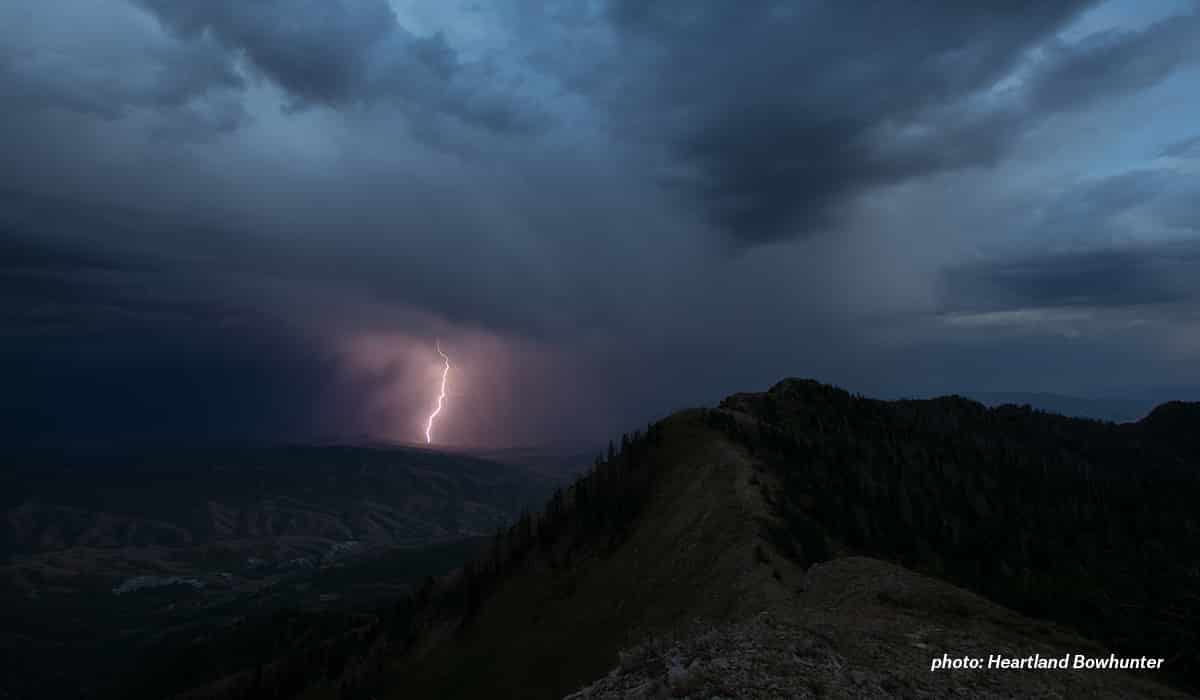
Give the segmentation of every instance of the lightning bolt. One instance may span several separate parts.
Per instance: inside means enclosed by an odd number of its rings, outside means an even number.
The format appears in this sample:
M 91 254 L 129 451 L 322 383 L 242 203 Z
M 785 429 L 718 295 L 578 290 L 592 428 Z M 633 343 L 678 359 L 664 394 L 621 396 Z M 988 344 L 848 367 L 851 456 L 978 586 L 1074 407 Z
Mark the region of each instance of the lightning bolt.
M 450 362 L 448 356 L 440 349 L 440 341 L 436 341 L 436 350 L 445 363 L 441 378 L 440 393 L 438 397 L 436 407 L 432 413 L 428 416 L 425 434 L 427 444 L 432 443 L 432 429 L 434 421 L 441 411 L 446 394 L 446 385 L 448 373 L 450 369 Z

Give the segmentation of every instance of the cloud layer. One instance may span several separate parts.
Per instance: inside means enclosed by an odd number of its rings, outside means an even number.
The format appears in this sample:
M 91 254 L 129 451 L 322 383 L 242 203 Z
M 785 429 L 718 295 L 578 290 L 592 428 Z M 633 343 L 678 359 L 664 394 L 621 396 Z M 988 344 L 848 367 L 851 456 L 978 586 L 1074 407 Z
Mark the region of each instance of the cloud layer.
M 221 2 L 69 0 L 0 10 L 0 146 L 8 156 L 0 175 L 0 277 L 4 378 L 19 389 L 4 408 L 10 438 L 105 434 L 362 435 L 414 440 L 427 405 L 434 338 L 457 350 L 460 392 L 448 415 L 447 439 L 462 444 L 598 439 L 668 410 L 800 374 L 883 394 L 1002 388 L 1097 394 L 1129 386 L 1198 383 L 1199 151 L 1200 12 L 1194 2 L 931 3 L 595 2 L 452 4 L 376 0 Z

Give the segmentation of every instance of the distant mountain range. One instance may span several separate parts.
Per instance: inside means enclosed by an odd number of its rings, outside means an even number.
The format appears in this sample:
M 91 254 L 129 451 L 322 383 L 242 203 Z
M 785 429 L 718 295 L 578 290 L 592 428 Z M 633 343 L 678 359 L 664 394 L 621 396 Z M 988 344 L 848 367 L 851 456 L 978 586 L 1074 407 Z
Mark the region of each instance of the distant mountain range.
M 561 481 L 520 465 L 409 447 L 300 446 L 267 448 L 158 449 L 84 456 L 37 449 L 6 453 L 0 487 L 0 698 L 91 697 L 129 671 L 144 654 L 168 652 L 171 638 L 185 639 L 279 609 L 315 612 L 364 608 L 395 601 L 418 586 L 426 575 L 440 575 L 460 565 L 525 509 L 537 507 Z
M 1109 398 L 1085 398 L 1051 393 L 1033 392 L 972 392 L 966 396 L 992 407 L 1005 404 L 1028 405 L 1037 409 L 1070 417 L 1079 417 L 1120 423 L 1137 421 L 1149 414 L 1156 404 L 1153 400 Z
M 1131 388 L 1108 397 L 1084 397 L 1048 392 L 994 391 L 967 391 L 960 394 L 991 407 L 1007 404 L 1028 405 L 1036 409 L 1071 417 L 1076 417 L 1120 423 L 1137 421 L 1149 414 L 1157 405 L 1177 400 L 1200 401 L 1200 386 L 1174 386 Z

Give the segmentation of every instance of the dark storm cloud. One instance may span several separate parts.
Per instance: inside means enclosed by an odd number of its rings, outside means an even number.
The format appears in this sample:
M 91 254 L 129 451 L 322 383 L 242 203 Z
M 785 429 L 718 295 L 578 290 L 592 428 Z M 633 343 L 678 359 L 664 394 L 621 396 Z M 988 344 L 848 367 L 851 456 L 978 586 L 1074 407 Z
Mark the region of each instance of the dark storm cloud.
M 635 41 L 647 41 L 657 46 L 650 61 L 653 90 L 663 98 L 662 108 L 682 113 L 677 122 L 667 125 L 670 144 L 685 165 L 692 168 L 698 203 L 731 235 L 749 244 L 804 234 L 829 225 L 841 205 L 866 188 L 915 176 L 937 165 L 903 152 L 884 153 L 878 142 L 880 129 L 921 125 L 929 110 L 947 109 L 998 79 L 1027 47 L 1059 27 L 1087 3 L 1020 3 L 920 6 L 880 3 L 866 7 L 847 3 L 784 7 L 771 3 L 718 3 L 714 4 L 621 2 L 614 5 L 614 19 Z M 935 134 L 920 149 L 929 152 L 969 152 L 960 166 L 989 157 L 991 133 L 970 130 L 963 145 L 942 143 Z
M 454 298 L 427 298 L 433 283 L 404 278 L 409 293 L 395 297 L 374 287 L 397 275 L 386 260 L 297 244 L 284 247 L 240 241 L 238 233 L 162 218 L 160 212 L 92 204 L 0 191 L 0 382 L 9 392 L 0 399 L 0 440 L 10 444 L 117 446 L 147 441 L 193 442 L 211 439 L 270 441 L 314 438 L 359 439 L 368 428 L 377 437 L 415 439 L 414 416 L 428 411 L 428 383 L 423 375 L 436 333 L 466 369 L 470 382 L 454 389 L 459 402 L 446 416 L 458 422 L 457 442 L 501 444 L 508 439 L 535 441 L 542 431 L 579 428 L 574 415 L 563 408 L 564 371 L 550 372 L 554 359 L 530 362 L 531 351 L 512 349 L 519 341 L 498 342 L 493 334 L 470 330 L 470 321 L 454 327 L 412 310 L 426 300 L 452 322 L 463 307 L 478 315 L 481 304 L 497 303 L 495 322 L 518 328 L 528 321 L 503 315 L 499 300 L 468 299 L 484 283 L 474 279 L 455 286 Z M 519 413 L 527 422 L 512 421 L 507 412 L 492 414 L 497 402 L 511 402 L 532 402 Z M 340 300 L 348 277 L 358 276 L 367 293 Z M 170 245 L 154 245 L 154 239 L 170 234 Z M 392 330 L 371 336 L 373 326 Z M 496 277 L 507 277 L 511 270 L 499 268 Z
M 270 0 L 251 3 L 229 0 L 198 3 L 187 0 L 135 0 L 185 40 L 211 36 L 227 50 L 243 56 L 252 67 L 284 89 L 292 99 L 292 109 L 316 103 L 334 107 L 393 98 L 412 111 L 430 110 L 452 114 L 470 123 L 497 131 L 530 129 L 537 121 L 536 114 L 488 88 L 486 70 L 464 64 L 442 35 L 417 36 L 401 26 L 386 0 Z
M 346 3 L 342 2 L 213 2 L 199 3 L 169 0 L 144 0 L 140 3 L 153 12 L 169 27 L 183 37 L 201 36 L 207 32 L 230 49 L 244 52 L 252 63 L 299 99 L 338 103 L 351 99 L 368 82 L 369 54 L 378 45 L 387 41 L 396 29 L 394 14 L 385 2 Z M 432 60 L 418 61 L 418 65 L 446 72 L 445 50 L 423 52 Z M 407 37 L 399 36 L 400 51 L 421 58 L 420 43 L 405 46 Z
M 54 45 L 39 46 L 27 36 L 0 48 L 0 100 L 14 124 L 24 119 L 44 119 L 47 111 L 57 110 L 113 122 L 141 110 L 158 116 L 158 130 L 184 140 L 207 134 L 232 131 L 245 121 L 247 114 L 235 97 L 246 85 L 230 59 L 215 44 L 201 36 L 186 42 L 153 43 L 142 47 L 125 46 L 108 35 L 105 43 L 93 47 L 98 56 L 86 60 Z M 33 42 L 24 47 L 18 42 Z
M 8 446 L 44 445 L 62 447 L 81 445 L 111 446 L 165 440 L 186 443 L 233 439 L 268 440 L 306 439 L 354 425 L 353 405 L 338 405 L 335 358 L 320 351 L 321 345 L 292 330 L 256 318 L 254 323 L 218 323 L 193 310 L 181 315 L 177 309 L 159 309 L 159 318 L 150 318 L 142 307 L 136 320 L 127 319 L 88 330 L 87 322 L 58 328 L 53 334 L 35 339 L 5 337 L 0 346 L 0 378 L 6 390 L 0 400 L 0 439 Z M 162 322 L 163 311 L 175 316 L 175 322 Z
M 339 376 L 336 358 L 320 340 L 252 309 L 180 294 L 171 281 L 173 272 L 150 261 L 134 261 L 96 249 L 40 240 L 8 227 L 0 230 L 0 386 L 0 443 L 10 446 L 105 447 L 163 441 L 311 439 L 314 435 L 342 433 L 362 423 L 353 404 L 341 402 L 353 388 Z
M 591 0 L 482 4 L 470 13 L 438 1 L 413 4 L 399 18 L 383 0 L 60 1 L 0 8 L 1 153 L 0 192 L 0 344 L 7 425 L 51 441 L 73 432 L 278 435 L 371 430 L 412 439 L 411 418 L 424 410 L 434 337 L 453 348 L 466 392 L 448 409 L 467 429 L 456 438 L 502 442 L 507 436 L 594 437 L 675 408 L 802 373 L 869 392 L 903 380 L 956 388 L 974 372 L 975 348 L 953 347 L 938 311 L 1088 304 L 1102 309 L 1195 300 L 1193 253 L 1152 244 L 1108 250 L 1113 241 L 1179 235 L 1197 227 L 1196 190 L 1185 181 L 1195 145 L 1162 150 L 1195 121 L 1156 136 L 1108 113 L 1108 100 L 1137 99 L 1187 66 L 1193 15 L 1075 43 L 1068 29 L 1090 2 L 918 3 L 614 2 L 598 15 Z M 985 350 L 999 381 L 1020 381 L 1044 353 L 1057 358 L 1041 378 L 1107 376 L 1132 346 L 1100 339 L 1085 362 L 1065 335 L 1046 342 L 1034 334 Z M 1157 336 L 1187 360 L 1193 329 L 1179 325 Z M 1008 245 L 1015 253 L 962 266 L 966 252 Z M 910 346 L 886 346 L 874 330 L 891 322 Z M 1134 176 L 1094 177 L 1143 168 L 1138 156 L 1169 155 Z M 1086 253 L 1038 255 L 1067 243 Z M 930 290 L 947 266 L 943 299 Z M 1195 108 L 1183 97 L 1178 121 Z
M 1200 298 L 1200 243 L 1176 243 L 1082 252 L 1031 256 L 1014 260 L 991 261 L 961 266 L 946 272 L 943 279 L 942 298 L 947 309 L 954 311 L 978 311 L 1073 306 L 1108 308 L 1193 301 Z
M 225 300 L 207 290 L 217 278 L 173 259 L 128 248 L 146 217 L 120 207 L 82 207 L 69 201 L 0 191 L 0 386 L 0 442 L 9 446 L 104 447 L 159 441 L 285 440 L 341 431 L 357 423 L 353 406 L 339 403 L 352 387 L 341 381 L 335 358 L 323 340 L 259 309 L 256 302 Z
M 1117 308 L 1134 305 L 1171 304 L 1200 298 L 1200 243 L 1190 239 L 1128 240 L 1124 223 L 1131 214 L 1160 228 L 1185 223 L 1197 224 L 1196 218 L 1187 221 L 1188 206 L 1197 196 L 1197 184 L 1190 174 L 1171 168 L 1145 168 L 1075 184 L 1043 207 L 1028 233 L 1034 238 L 1037 250 L 957 265 L 944 272 L 939 284 L 942 307 L 952 311 L 977 311 L 1067 306 Z
M 7 222 L 0 225 L 0 275 L 6 276 L 23 272 L 42 273 L 59 273 L 68 275 L 75 272 L 93 270 L 118 270 L 125 267 L 125 263 L 102 254 L 82 249 L 77 246 L 43 239 L 22 238 L 9 232 L 13 225 Z
M 0 229 L 0 335 L 10 339 L 44 335 L 69 329 L 76 332 L 81 325 L 87 325 L 89 315 L 109 314 L 122 307 L 111 298 L 107 280 L 129 269 L 127 262 L 74 246 L 42 240 Z
M 745 243 L 757 243 L 808 232 L 831 223 L 829 218 L 836 206 L 880 177 L 872 166 L 867 144 L 863 143 L 862 125 L 849 120 L 830 120 L 827 124 L 816 123 L 801 113 L 766 108 L 755 115 L 750 107 L 708 125 L 675 145 L 684 162 L 700 171 L 699 177 L 680 184 L 694 188 L 697 200 L 722 229 Z
M 1159 23 L 1139 32 L 1108 35 L 1076 45 L 1057 45 L 1029 68 L 1025 83 L 996 90 L 999 79 L 1022 67 L 1028 49 L 1049 39 L 1091 2 L 895 3 L 747 3 L 633 2 L 614 2 L 611 15 L 629 51 L 634 100 L 616 98 L 636 131 L 655 131 L 687 171 L 673 182 L 688 189 L 713 222 L 739 242 L 751 245 L 815 232 L 836 225 L 838 215 L 858 195 L 870 189 L 954 169 L 995 164 L 1018 135 L 1053 112 L 1149 85 L 1194 56 L 1198 34 L 1195 14 Z
M 9 342 L 56 337 L 84 337 L 90 334 L 118 332 L 140 326 L 152 326 L 167 329 L 209 324 L 215 326 L 242 323 L 236 310 L 214 301 L 191 299 L 172 292 L 169 271 L 87 250 L 59 248 L 23 236 L 0 233 L 0 255 L 8 256 L 0 265 L 0 334 Z
M 1140 89 L 1157 83 L 1184 64 L 1200 59 L 1200 13 L 1193 12 L 1168 18 L 1139 31 L 1110 30 L 1088 37 L 1076 44 L 1055 43 L 1048 50 L 1044 59 L 1046 66 L 1039 71 L 1032 90 L 1034 105 L 1047 111 L 1081 106 L 1110 94 Z

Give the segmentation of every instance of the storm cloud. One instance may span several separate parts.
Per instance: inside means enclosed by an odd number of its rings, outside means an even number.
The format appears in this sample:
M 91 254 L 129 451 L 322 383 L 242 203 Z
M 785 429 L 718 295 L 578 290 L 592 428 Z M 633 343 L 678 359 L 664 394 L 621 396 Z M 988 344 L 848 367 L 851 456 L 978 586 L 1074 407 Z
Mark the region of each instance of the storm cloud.
M 679 183 L 726 233 L 746 245 L 811 234 L 837 226 L 837 215 L 857 197 L 874 188 L 960 168 L 989 166 L 1004 156 L 1014 139 L 1055 113 L 1153 84 L 1198 56 L 1199 14 L 1174 17 L 1135 31 L 1108 30 L 1068 44 L 1054 34 L 1092 3 L 973 3 L 950 6 L 889 4 L 761 3 L 709 3 L 698 9 L 688 2 L 618 3 L 611 10 L 628 46 L 632 104 L 622 105 L 629 123 L 650 123 L 686 171 Z
M 956 268 L 946 274 L 945 299 L 957 309 L 1020 309 L 1071 306 L 1099 308 L 1200 301 L 1200 245 L 1190 242 L 1186 244 L 1166 244 L 1072 253 L 1047 254 L 1010 261 L 993 261 Z
M 440 339 L 456 362 L 445 439 L 461 445 L 600 440 L 672 409 L 801 374 L 883 395 L 998 388 L 1102 394 L 1118 379 L 1124 386 L 1196 383 L 1200 158 L 1197 153 L 1200 18 L 1195 2 L 842 3 L 513 1 L 474 5 L 376 0 L 220 2 L 68 0 L 0 9 L 0 150 L 0 335 L 6 440 L 65 441 L 71 436 L 197 435 L 272 438 L 332 435 L 418 439 Z
M 282 87 L 289 97 L 288 109 L 300 109 L 313 104 L 335 107 L 388 100 L 400 108 L 427 118 L 447 114 L 484 128 L 500 131 L 529 128 L 537 121 L 532 105 L 526 110 L 515 97 L 488 91 L 488 67 L 465 64 L 441 33 L 418 37 L 399 24 L 395 11 L 385 0 L 348 1 L 280 0 L 250 3 L 231 1 L 197 3 L 186 0 L 139 0 L 139 4 L 154 14 L 177 38 L 193 43 L 211 39 L 229 55 L 241 58 L 249 69 Z

